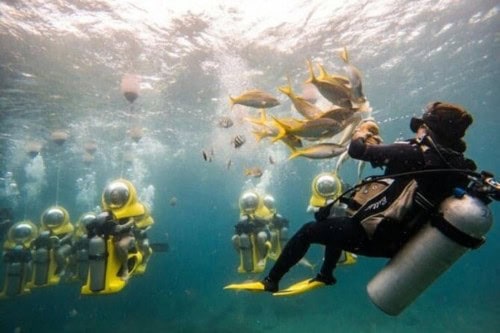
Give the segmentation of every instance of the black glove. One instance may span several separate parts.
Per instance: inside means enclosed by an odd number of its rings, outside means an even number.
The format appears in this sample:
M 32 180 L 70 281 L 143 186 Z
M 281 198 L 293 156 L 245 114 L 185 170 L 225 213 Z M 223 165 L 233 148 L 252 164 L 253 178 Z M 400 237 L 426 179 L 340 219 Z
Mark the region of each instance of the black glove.
M 103 212 L 96 216 L 96 218 L 92 221 L 87 224 L 88 237 L 91 238 L 96 235 L 102 236 L 107 236 L 113 233 L 116 223 L 114 222 L 112 214 L 108 212 Z

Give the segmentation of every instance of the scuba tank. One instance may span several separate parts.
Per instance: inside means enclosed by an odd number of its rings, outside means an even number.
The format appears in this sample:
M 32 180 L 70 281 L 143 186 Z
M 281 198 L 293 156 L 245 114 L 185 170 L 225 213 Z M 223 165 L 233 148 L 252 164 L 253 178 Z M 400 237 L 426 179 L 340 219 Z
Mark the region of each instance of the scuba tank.
M 281 247 L 282 249 L 287 241 L 288 241 L 289 237 L 289 231 L 287 227 L 282 227 L 279 234 L 279 239 Z
M 246 272 L 250 272 L 254 269 L 253 265 L 252 246 L 251 241 L 249 235 L 245 234 L 241 234 L 239 238 L 240 238 L 239 242 L 241 261 L 242 266 L 244 271 Z
M 78 280 L 82 281 L 86 281 L 88 275 L 89 269 L 89 253 L 87 249 L 83 248 L 77 251 L 76 255 L 77 267 L 77 271 L 76 273 Z
M 35 250 L 33 257 L 34 273 L 34 277 L 33 282 L 35 286 L 42 286 L 48 284 L 48 276 L 50 260 L 50 253 L 48 249 L 44 247 L 42 247 Z
M 6 264 L 6 275 L 4 284 L 6 288 L 3 292 L 5 296 L 10 297 L 15 296 L 21 294 L 24 290 L 26 282 L 26 277 L 29 276 L 30 270 L 29 263 L 31 260 L 31 255 L 29 250 L 25 250 L 20 246 L 16 246 L 14 249 L 10 250 L 8 255 L 6 255 L 4 261 Z
M 488 231 L 492 224 L 492 215 L 486 203 L 474 196 L 467 194 L 463 191 L 448 198 L 442 202 L 439 208 L 440 213 L 432 217 L 430 222 L 425 225 L 388 263 L 367 285 L 368 296 L 381 310 L 390 315 L 397 315 L 401 312 L 457 260 L 467 251 L 479 247 L 484 241 L 483 237 Z
M 23 289 L 23 274 L 24 268 L 22 263 L 18 262 L 14 262 L 8 264 L 6 268 L 6 282 L 5 280 L 6 289 L 4 290 L 5 296 L 10 297 L 18 295 L 22 293 Z
M 89 248 L 88 255 L 89 265 L 89 269 L 90 291 L 97 292 L 102 290 L 105 288 L 106 270 L 106 246 L 105 239 L 96 235 L 92 237 L 89 241 Z

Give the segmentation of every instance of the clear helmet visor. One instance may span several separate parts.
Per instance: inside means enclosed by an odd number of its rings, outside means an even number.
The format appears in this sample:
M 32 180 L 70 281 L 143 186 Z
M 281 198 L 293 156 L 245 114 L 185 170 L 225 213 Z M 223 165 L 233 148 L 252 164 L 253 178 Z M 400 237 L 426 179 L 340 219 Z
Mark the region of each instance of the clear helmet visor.
M 241 210 L 245 211 L 246 212 L 251 212 L 256 210 L 258 206 L 259 202 L 259 198 L 258 198 L 257 194 L 256 194 L 252 192 L 246 192 L 241 196 L 239 201 Z
M 119 182 L 113 182 L 107 186 L 104 192 L 104 201 L 110 208 L 114 209 L 123 207 L 129 200 L 130 192 L 128 188 L 125 183 Z
M 334 195 L 337 192 L 338 186 L 336 179 L 333 176 L 329 175 L 323 175 L 318 178 L 315 185 L 316 190 L 321 196 L 326 197 Z
M 11 234 L 11 236 L 14 241 L 18 242 L 22 242 L 31 238 L 34 231 L 32 225 L 25 223 L 21 223 L 13 227 Z
M 60 226 L 64 223 L 65 219 L 65 214 L 61 209 L 57 208 L 50 208 L 43 214 L 42 221 L 46 226 L 54 228 Z
M 275 209 L 275 200 L 272 196 L 268 195 L 266 195 L 263 200 L 264 205 L 271 211 L 274 211 Z
M 84 215 L 83 215 L 80 220 L 80 224 L 83 226 L 87 226 L 90 223 L 95 220 L 96 216 L 97 215 L 89 213 Z

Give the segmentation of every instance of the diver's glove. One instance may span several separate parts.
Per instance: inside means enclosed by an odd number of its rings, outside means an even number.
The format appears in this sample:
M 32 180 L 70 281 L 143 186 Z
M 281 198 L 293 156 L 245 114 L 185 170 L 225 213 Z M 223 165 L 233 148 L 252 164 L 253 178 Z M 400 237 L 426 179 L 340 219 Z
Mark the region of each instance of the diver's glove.
M 88 237 L 91 238 L 96 235 L 102 236 L 106 236 L 111 234 L 114 232 L 114 228 L 116 224 L 111 213 L 109 212 L 103 212 L 98 214 L 95 219 L 87 224 L 86 226 L 88 233 Z
M 380 130 L 378 124 L 373 120 L 367 119 L 358 126 L 353 133 L 351 140 L 352 141 L 362 138 L 366 144 L 371 144 L 375 145 L 379 144 L 383 141 L 379 134 L 380 134 Z
M 131 231 L 133 229 L 134 225 L 134 218 L 130 217 L 129 217 L 127 221 L 128 222 L 122 223 L 124 224 L 117 223 L 114 221 L 113 220 L 112 233 L 114 234 L 118 234 Z

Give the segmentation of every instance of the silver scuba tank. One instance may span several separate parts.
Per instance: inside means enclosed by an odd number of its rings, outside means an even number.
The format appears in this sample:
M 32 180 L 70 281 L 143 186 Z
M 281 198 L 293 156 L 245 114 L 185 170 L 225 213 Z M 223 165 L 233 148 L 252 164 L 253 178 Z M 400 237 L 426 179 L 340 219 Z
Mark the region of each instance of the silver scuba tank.
M 46 248 L 42 247 L 35 250 L 33 257 L 34 273 L 34 285 L 39 286 L 44 285 L 48 283 L 48 277 L 50 258 L 50 251 Z
M 251 241 L 249 235 L 245 234 L 241 234 L 240 237 L 240 248 L 242 259 L 243 269 L 247 272 L 251 272 L 253 269 L 253 265 L 252 246 Z
M 5 288 L 4 292 L 7 297 L 15 296 L 23 292 L 24 287 L 27 281 L 32 276 L 29 276 L 30 272 L 29 267 L 30 263 L 20 257 L 24 257 L 23 250 L 21 246 L 16 246 L 14 249 L 8 250 L 10 255 L 11 260 L 6 260 L 5 279 L 4 284 Z
M 15 296 L 21 293 L 23 288 L 24 277 L 23 277 L 25 269 L 24 270 L 26 264 L 18 262 L 14 262 L 8 264 L 6 268 L 6 279 L 5 284 L 6 288 L 4 292 L 6 296 L 10 297 Z
M 471 248 L 478 248 L 484 241 L 483 236 L 488 232 L 492 224 L 492 215 L 490 210 L 481 200 L 467 194 L 460 197 L 452 196 L 443 201 L 439 209 L 441 218 L 433 218 L 409 241 L 367 285 L 368 296 L 381 310 L 390 315 L 398 315 L 459 258 Z
M 87 249 L 79 249 L 76 254 L 77 266 L 77 276 L 80 281 L 86 281 L 87 277 L 88 277 L 89 265 L 89 253 Z
M 280 231 L 280 238 L 279 236 L 280 242 L 282 247 L 284 247 L 285 243 L 288 241 L 289 237 L 288 228 L 286 227 L 282 227 Z
M 105 289 L 106 267 L 106 242 L 104 238 L 97 236 L 93 236 L 89 241 L 89 267 L 90 291 L 97 292 Z

